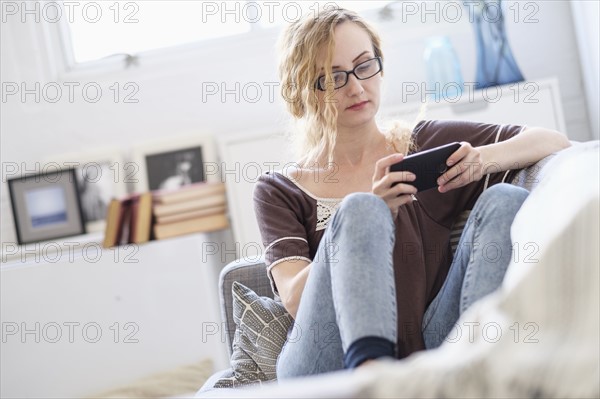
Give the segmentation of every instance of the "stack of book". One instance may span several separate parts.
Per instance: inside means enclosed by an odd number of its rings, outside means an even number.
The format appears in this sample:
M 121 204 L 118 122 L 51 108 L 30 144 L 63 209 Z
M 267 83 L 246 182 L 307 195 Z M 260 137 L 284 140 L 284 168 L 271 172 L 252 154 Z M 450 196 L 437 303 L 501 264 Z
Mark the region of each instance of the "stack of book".
M 105 233 L 103 244 L 105 248 L 126 244 L 140 244 L 151 240 L 152 216 L 152 192 L 147 192 L 140 194 L 135 194 L 119 199 L 115 198 L 109 203 L 107 211 Z
M 163 239 L 191 233 L 215 231 L 229 227 L 229 223 L 226 213 L 226 196 L 224 183 L 207 183 L 203 182 L 184 186 L 175 190 L 165 190 L 148 192 L 111 200 L 107 210 L 105 234 L 103 244 L 105 248 L 126 244 L 140 244 L 155 239 Z
M 198 232 L 208 232 L 227 228 L 229 224 L 226 212 L 226 201 L 225 184 L 221 182 L 211 183 L 204 182 L 188 185 L 176 190 L 162 191 L 153 191 L 153 213 L 154 217 L 153 234 L 156 239 L 160 239 Z

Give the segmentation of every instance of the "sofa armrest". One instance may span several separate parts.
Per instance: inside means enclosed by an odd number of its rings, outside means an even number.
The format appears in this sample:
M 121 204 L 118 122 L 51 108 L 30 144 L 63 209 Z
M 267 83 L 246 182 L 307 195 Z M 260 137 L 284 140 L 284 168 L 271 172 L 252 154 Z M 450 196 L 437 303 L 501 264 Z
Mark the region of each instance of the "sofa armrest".
M 511 184 L 524 188 L 531 192 L 535 188 L 539 182 L 540 173 L 543 168 L 557 153 L 553 153 L 542 159 L 536 163 L 529 166 L 520 170 L 514 177 Z
M 270 282 L 266 270 L 266 266 L 262 257 L 252 261 L 239 259 L 230 263 L 224 267 L 219 276 L 219 292 L 221 307 L 221 314 L 226 334 L 226 341 L 229 355 L 231 356 L 232 352 L 232 344 L 235 331 L 235 323 L 233 319 L 233 308 L 232 285 L 235 280 L 251 289 L 260 296 L 274 297 Z
M 531 192 L 538 184 L 542 175 L 541 173 L 545 166 L 558 154 L 565 150 L 558 151 L 560 152 L 553 153 L 538 161 L 538 162 L 520 170 L 514 177 L 510 183 L 517 186 L 524 188 Z M 571 141 L 571 146 L 577 146 L 582 144 L 576 141 Z

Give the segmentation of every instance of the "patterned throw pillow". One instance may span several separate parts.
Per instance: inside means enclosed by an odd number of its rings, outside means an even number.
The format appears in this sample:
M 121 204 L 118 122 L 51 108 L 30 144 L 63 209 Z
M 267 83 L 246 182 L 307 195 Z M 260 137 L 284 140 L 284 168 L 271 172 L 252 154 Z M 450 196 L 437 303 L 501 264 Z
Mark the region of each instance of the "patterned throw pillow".
M 232 371 L 229 375 L 221 377 L 215 384 L 213 388 L 228 388 L 246 385 L 259 384 L 263 381 L 276 380 L 276 361 L 286 341 L 288 331 L 292 325 L 293 320 L 282 304 L 270 298 L 258 296 L 254 291 L 235 281 L 232 286 L 233 302 L 233 316 L 236 326 L 232 347 L 231 365 Z

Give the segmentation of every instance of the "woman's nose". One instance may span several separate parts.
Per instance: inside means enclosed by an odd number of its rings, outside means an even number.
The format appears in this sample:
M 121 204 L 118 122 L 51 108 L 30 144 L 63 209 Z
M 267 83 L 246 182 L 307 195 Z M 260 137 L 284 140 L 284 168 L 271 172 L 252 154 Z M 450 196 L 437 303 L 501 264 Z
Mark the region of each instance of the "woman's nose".
M 347 94 L 350 96 L 358 95 L 363 93 L 364 89 L 363 89 L 361 81 L 353 74 L 349 74 L 348 79 L 347 86 L 346 84 L 347 90 Z

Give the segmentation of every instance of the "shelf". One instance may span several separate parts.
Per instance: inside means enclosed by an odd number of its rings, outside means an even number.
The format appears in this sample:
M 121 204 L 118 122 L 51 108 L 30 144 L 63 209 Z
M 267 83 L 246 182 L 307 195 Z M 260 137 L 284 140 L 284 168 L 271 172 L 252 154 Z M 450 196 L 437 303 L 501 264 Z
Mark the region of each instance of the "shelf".
M 2 270 L 25 267 L 43 264 L 51 264 L 63 262 L 73 263 L 81 260 L 91 263 L 108 253 L 113 253 L 109 256 L 114 259 L 116 263 L 141 251 L 145 248 L 160 246 L 167 248 L 189 240 L 189 245 L 199 245 L 210 244 L 214 242 L 227 242 L 231 233 L 230 228 L 211 232 L 201 232 L 189 234 L 158 240 L 152 240 L 142 244 L 126 244 L 109 248 L 103 248 L 102 243 L 104 236 L 102 232 L 64 238 L 59 240 L 34 243 L 18 246 L 14 243 L 3 243 L 0 257 Z M 228 255 L 233 256 L 234 247 L 225 249 Z
M 427 102 L 425 119 L 471 120 L 476 122 L 536 126 L 541 126 L 566 133 L 563 110 L 560 101 L 560 96 L 558 80 L 554 78 L 535 81 L 527 81 L 492 87 L 480 90 L 475 90 L 471 87 L 465 90 L 459 98 Z M 409 101 L 398 106 L 381 111 L 386 118 L 398 118 L 412 121 L 418 114 L 423 104 L 425 93 L 418 92 L 413 95 L 407 95 Z

